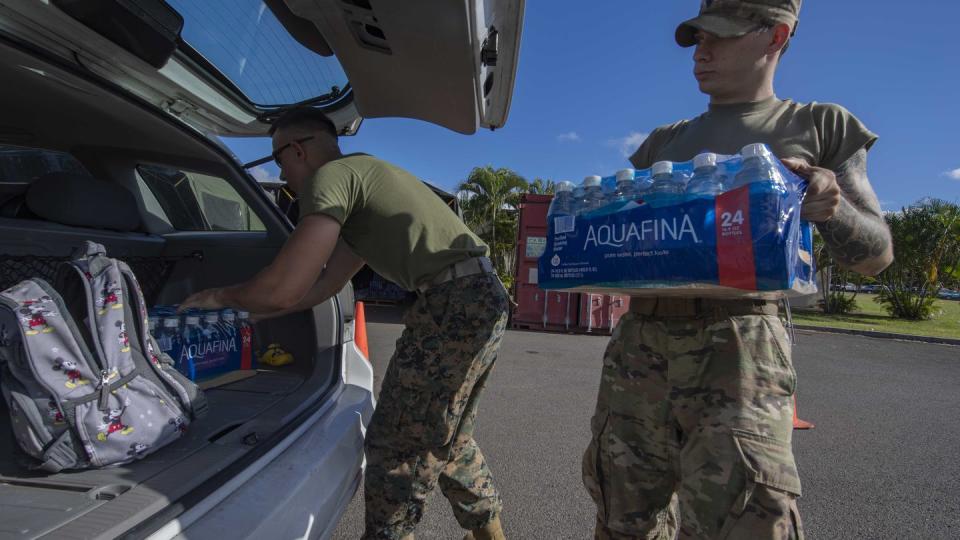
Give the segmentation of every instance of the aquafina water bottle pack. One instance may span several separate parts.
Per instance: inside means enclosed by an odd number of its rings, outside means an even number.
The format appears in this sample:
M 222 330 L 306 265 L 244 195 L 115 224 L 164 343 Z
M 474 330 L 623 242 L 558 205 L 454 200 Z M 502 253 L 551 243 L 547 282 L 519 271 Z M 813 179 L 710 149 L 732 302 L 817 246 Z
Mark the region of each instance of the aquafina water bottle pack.
M 689 162 L 675 163 L 663 160 L 644 170 L 625 169 L 610 177 L 590 176 L 579 186 L 560 181 L 548 213 L 548 234 L 546 250 L 539 260 L 539 279 L 542 288 L 634 295 L 682 296 L 773 299 L 815 292 L 811 224 L 800 220 L 800 207 L 807 184 L 788 169 L 762 144 L 749 144 L 733 157 L 702 152 Z
M 156 306 L 150 310 L 149 324 L 161 351 L 173 357 L 175 368 L 192 380 L 205 380 L 231 371 L 256 369 L 256 361 L 253 351 L 253 328 L 247 312 L 228 309 L 217 311 L 188 310 L 182 314 L 178 313 L 176 306 Z

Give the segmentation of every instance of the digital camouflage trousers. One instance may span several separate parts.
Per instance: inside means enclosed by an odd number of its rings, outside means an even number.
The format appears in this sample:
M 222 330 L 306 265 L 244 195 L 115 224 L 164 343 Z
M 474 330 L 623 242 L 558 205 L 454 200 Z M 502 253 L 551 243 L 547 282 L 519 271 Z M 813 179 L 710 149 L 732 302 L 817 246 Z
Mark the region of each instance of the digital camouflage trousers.
M 698 305 L 691 313 L 663 307 L 692 307 L 694 300 L 633 300 L 630 312 L 621 319 L 605 352 L 597 408 L 591 422 L 592 440 L 583 458 L 583 480 L 597 507 L 596 539 L 802 539 L 802 527 L 796 505 L 801 489 L 791 445 L 793 403 L 796 381 L 787 332 L 776 314 L 776 305 L 745 301 L 716 301 Z
M 479 396 L 494 365 L 506 326 L 509 300 L 498 278 L 492 274 L 480 274 L 456 279 L 433 287 L 421 294 L 405 316 L 405 326 L 385 375 L 376 410 L 367 431 L 365 447 L 367 463 L 365 477 L 366 526 L 364 538 L 400 539 L 410 534 L 422 517 L 427 497 L 437 484 L 452 506 L 455 517 L 464 529 L 476 529 L 485 525 L 500 513 L 502 503 L 480 449 L 473 437 Z

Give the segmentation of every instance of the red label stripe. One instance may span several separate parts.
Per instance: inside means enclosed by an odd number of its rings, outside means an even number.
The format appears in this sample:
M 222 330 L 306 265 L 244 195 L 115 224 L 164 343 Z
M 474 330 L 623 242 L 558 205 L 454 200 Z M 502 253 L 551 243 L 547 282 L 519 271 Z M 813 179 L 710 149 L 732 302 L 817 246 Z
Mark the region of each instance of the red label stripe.
M 743 186 L 717 196 L 715 204 L 716 218 L 717 257 L 720 285 L 756 291 L 756 273 L 750 225 L 750 209 L 749 186 Z

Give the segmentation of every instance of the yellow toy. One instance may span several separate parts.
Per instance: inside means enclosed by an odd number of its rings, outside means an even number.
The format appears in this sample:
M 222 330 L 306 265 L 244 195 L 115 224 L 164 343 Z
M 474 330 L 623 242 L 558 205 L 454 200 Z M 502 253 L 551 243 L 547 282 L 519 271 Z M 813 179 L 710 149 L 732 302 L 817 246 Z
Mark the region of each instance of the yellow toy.
M 294 359 L 292 355 L 282 349 L 278 343 L 271 343 L 266 349 L 258 358 L 260 363 L 276 367 L 287 365 L 293 363 Z

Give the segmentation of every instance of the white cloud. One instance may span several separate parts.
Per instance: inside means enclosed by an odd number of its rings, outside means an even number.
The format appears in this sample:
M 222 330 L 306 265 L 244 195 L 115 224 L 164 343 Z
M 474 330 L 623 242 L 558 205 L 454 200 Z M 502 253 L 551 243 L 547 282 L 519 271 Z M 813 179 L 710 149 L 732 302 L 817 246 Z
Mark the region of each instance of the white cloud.
M 633 154 L 646 139 L 649 135 L 649 133 L 636 132 L 630 132 L 627 136 L 609 140 L 608 144 L 618 149 L 622 156 L 626 158 Z
M 272 176 L 270 172 L 266 168 L 262 166 L 256 166 L 250 170 L 250 174 L 259 182 L 267 181 L 278 182 L 280 181 L 279 177 Z
M 576 142 L 581 140 L 580 136 L 574 131 L 568 131 L 570 132 L 563 133 L 557 136 L 556 138 L 558 142 Z
M 960 168 L 959 168 L 943 172 L 943 175 L 955 180 L 960 180 Z

